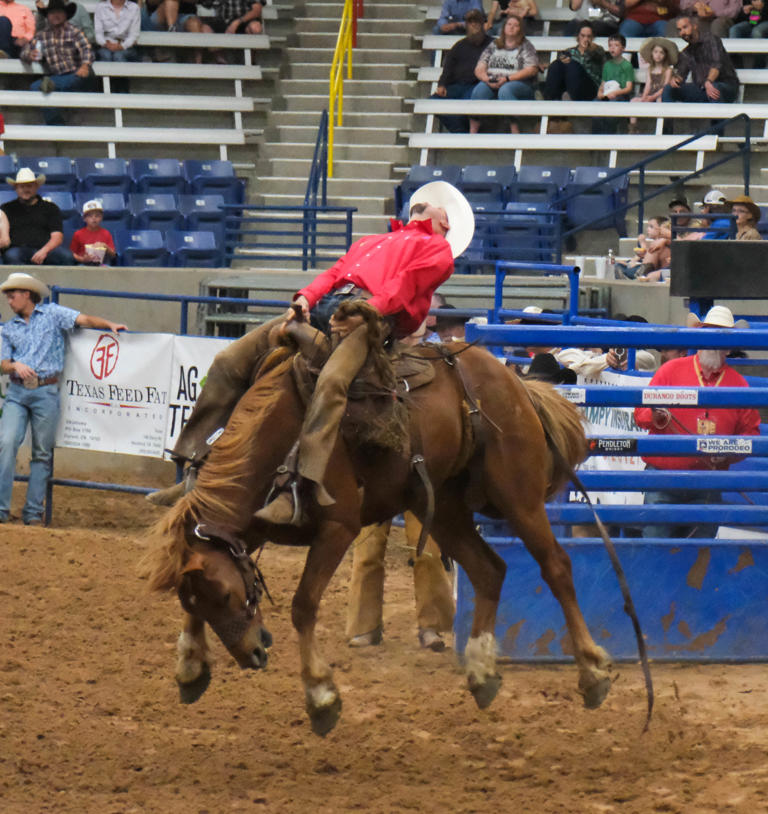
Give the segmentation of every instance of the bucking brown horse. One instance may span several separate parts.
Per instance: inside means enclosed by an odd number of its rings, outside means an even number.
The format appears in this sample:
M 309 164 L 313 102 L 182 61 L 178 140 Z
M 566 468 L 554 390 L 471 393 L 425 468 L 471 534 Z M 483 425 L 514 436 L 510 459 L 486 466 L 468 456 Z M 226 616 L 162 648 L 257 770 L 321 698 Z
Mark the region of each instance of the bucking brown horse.
M 329 666 L 323 657 L 315 637 L 318 606 L 329 581 L 362 525 L 384 521 L 408 509 L 423 521 L 427 512 L 427 490 L 411 464 L 414 450 L 423 456 L 435 496 L 432 534 L 444 554 L 462 565 L 476 594 L 472 631 L 463 656 L 469 688 L 480 708 L 490 705 L 501 683 L 496 667 L 495 620 L 506 566 L 475 529 L 473 510 L 505 519 L 540 565 L 542 576 L 562 607 L 579 673 L 578 687 L 588 708 L 599 707 L 610 687 L 610 656 L 592 640 L 577 602 L 569 557 L 554 538 L 545 509 L 545 500 L 566 483 L 568 466 L 574 466 L 586 456 L 586 442 L 579 412 L 545 383 L 524 382 L 483 349 L 456 344 L 445 356 L 427 347 L 416 352 L 433 358 L 434 380 L 407 395 L 411 453 L 365 443 L 350 443 L 344 432 L 338 438 L 324 484 L 337 501 L 329 507 L 309 506 L 309 522 L 301 528 L 268 526 L 252 517 L 265 501 L 275 474 L 298 436 L 305 408 L 293 372 L 292 352 L 284 347 L 271 352 L 248 392 L 242 397 L 197 479 L 196 486 L 171 509 L 156 529 L 156 540 L 144 561 L 152 589 L 177 591 L 188 618 L 178 644 L 177 678 L 184 701 L 196 700 L 207 687 L 210 675 L 204 625 L 209 624 L 242 668 L 263 668 L 270 637 L 264 628 L 259 603 L 261 580 L 248 555 L 267 541 L 309 546 L 306 561 L 292 604 L 292 621 L 297 631 L 307 710 L 315 733 L 326 734 L 338 720 L 342 704 Z M 483 429 L 478 435 L 467 418 L 467 393 L 478 407 Z

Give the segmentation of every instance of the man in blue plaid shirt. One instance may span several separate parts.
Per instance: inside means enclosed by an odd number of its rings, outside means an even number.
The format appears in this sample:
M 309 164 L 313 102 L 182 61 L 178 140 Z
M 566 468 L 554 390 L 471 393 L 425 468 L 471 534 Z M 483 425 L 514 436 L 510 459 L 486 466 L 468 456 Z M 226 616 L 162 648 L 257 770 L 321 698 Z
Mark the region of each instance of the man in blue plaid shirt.
M 81 30 L 71 25 L 68 21 L 76 12 L 76 3 L 65 4 L 64 0 L 50 0 L 49 6 L 41 11 L 47 18 L 49 28 L 37 33 L 34 39 L 24 46 L 20 54 L 20 59 L 26 63 L 37 62 L 44 62 L 48 75 L 32 83 L 31 89 L 49 93 L 53 91 L 79 91 L 88 90 L 91 82 L 91 65 L 94 60 L 93 52 L 90 44 Z M 49 125 L 60 125 L 65 123 L 61 111 L 56 108 L 45 107 L 43 113 L 45 123 Z

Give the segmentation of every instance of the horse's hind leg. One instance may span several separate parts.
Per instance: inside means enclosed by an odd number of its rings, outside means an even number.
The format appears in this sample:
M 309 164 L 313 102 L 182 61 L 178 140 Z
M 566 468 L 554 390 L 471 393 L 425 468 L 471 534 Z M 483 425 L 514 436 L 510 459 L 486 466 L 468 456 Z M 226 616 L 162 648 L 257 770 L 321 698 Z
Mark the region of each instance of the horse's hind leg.
M 611 660 L 609 654 L 595 643 L 587 627 L 577 601 L 569 556 L 556 540 L 552 532 L 543 503 L 534 508 L 518 499 L 514 503 L 508 520 L 538 563 L 543 577 L 555 597 L 561 605 L 574 650 L 574 655 L 579 672 L 579 688 L 587 708 L 596 708 L 602 703 L 610 688 L 610 676 Z
M 205 634 L 205 622 L 186 613 L 184 626 L 177 642 L 177 653 L 178 657 L 175 676 L 179 689 L 181 703 L 189 704 L 193 703 L 199 699 L 208 687 L 211 675 L 209 666 L 210 656 Z
M 497 609 L 506 569 L 504 562 L 483 539 L 474 527 L 472 513 L 465 505 L 460 493 L 448 495 L 442 492 L 439 503 L 440 509 L 435 521 L 432 534 L 444 554 L 456 560 L 465 571 L 475 591 L 475 607 L 471 632 L 464 654 L 465 668 L 469 687 L 479 708 L 487 708 L 495 697 L 501 684 L 501 678 L 496 669 L 497 648 L 494 633 Z

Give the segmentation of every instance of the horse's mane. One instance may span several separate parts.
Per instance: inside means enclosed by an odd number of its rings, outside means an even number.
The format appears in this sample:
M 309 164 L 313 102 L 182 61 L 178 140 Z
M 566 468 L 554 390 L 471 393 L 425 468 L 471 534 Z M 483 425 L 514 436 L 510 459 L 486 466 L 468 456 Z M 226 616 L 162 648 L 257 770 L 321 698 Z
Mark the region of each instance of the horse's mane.
M 548 383 L 531 379 L 518 379 L 526 388 L 546 434 L 570 468 L 574 468 L 586 458 L 588 450 L 582 414 L 575 406 L 565 399 Z M 560 490 L 569 480 L 569 472 L 556 457 L 552 456 L 549 488 L 546 497 L 550 498 Z
M 227 430 L 212 449 L 193 490 L 182 497 L 150 531 L 148 550 L 139 564 L 140 573 L 149 579 L 149 589 L 162 591 L 176 588 L 190 550 L 186 537 L 188 530 L 204 518 L 207 522 L 225 526 L 237 533 L 247 526 L 254 507 L 245 505 L 258 497 L 253 478 L 255 457 L 258 453 L 259 436 L 254 430 L 274 406 L 282 392 L 278 383 L 292 365 L 292 349 L 276 349 L 252 386 L 240 400 L 227 425 Z

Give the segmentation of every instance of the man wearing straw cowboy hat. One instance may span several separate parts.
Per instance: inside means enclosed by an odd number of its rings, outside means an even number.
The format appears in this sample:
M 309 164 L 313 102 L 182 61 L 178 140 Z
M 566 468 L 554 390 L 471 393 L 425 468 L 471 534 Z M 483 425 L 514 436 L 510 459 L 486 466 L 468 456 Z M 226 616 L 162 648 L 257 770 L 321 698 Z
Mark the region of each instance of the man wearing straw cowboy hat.
M 693 435 L 759 435 L 760 415 L 754 408 L 725 408 L 697 406 L 664 408 L 635 407 L 635 422 L 652 434 Z M 650 386 L 697 387 L 748 387 L 747 382 L 741 375 L 726 364 L 727 349 L 700 349 L 696 354 L 673 359 L 662 365 L 651 380 Z M 671 470 L 727 470 L 731 461 L 725 456 L 718 458 L 707 456 L 643 457 L 648 469 Z M 668 489 L 645 492 L 645 504 L 672 504 L 683 503 L 707 505 L 720 502 L 720 493 L 713 490 L 692 491 Z M 715 529 L 705 524 L 682 526 L 655 524 L 643 527 L 643 537 L 665 537 L 712 536 Z M 731 312 L 726 306 L 713 306 L 702 320 L 689 321 L 689 327 L 732 329 L 736 326 Z
M 350 299 L 364 300 L 369 314 L 386 319 L 392 335 L 399 339 L 415 331 L 427 316 L 433 292 L 454 272 L 453 260 L 467 248 L 474 232 L 474 218 L 471 207 L 461 193 L 448 183 L 437 181 L 418 188 L 410 200 L 410 219 L 406 226 L 393 220 L 393 232 L 360 238 L 336 264 L 294 295 L 294 305 L 286 315 L 257 328 L 219 354 L 210 368 L 198 401 L 174 448 L 173 458 L 198 465 L 222 430 L 241 395 L 250 387 L 253 364 L 269 344 L 270 330 L 294 319 L 298 313 L 317 327 L 326 325 L 341 303 Z M 345 408 L 347 387 L 366 360 L 368 349 L 368 327 L 362 316 L 357 315 L 329 325 L 342 341 L 325 364 L 306 415 L 299 445 L 298 463 L 289 486 L 302 486 L 301 493 L 313 492 L 322 504 L 335 502 L 321 484 Z M 273 523 L 299 522 L 301 513 L 289 492 L 283 492 L 258 515 Z M 182 491 L 173 487 L 149 497 L 153 503 L 172 502 Z
M 53 265 L 70 265 L 74 263 L 71 252 L 61 245 L 63 241 L 63 228 L 61 211 L 53 202 L 43 200 L 37 192 L 45 181 L 45 176 L 41 174 L 36 176 L 30 168 L 20 168 L 15 178 L 6 177 L 6 182 L 15 188 L 17 198 L 4 204 L 0 207 L 8 218 L 10 234 L 10 247 L 5 250 L 4 263 L 10 265 L 40 264 Z
M 762 240 L 762 236 L 756 227 L 757 223 L 761 220 L 761 211 L 759 206 L 747 195 L 740 195 L 725 203 L 729 206 L 731 212 L 736 218 L 736 240 Z
M 41 525 L 44 501 L 59 414 L 58 380 L 64 364 L 65 348 L 65 335 L 75 327 L 84 327 L 115 331 L 125 330 L 126 326 L 55 304 L 41 302 L 51 294 L 46 284 L 26 273 L 12 273 L 0 287 L 15 315 L 2 326 L 2 349 L 0 353 L 0 372 L 11 375 L 0 420 L 0 523 L 8 522 L 17 451 L 29 425 L 31 429 L 31 456 L 28 488 L 22 514 L 23 522 L 28 525 Z

